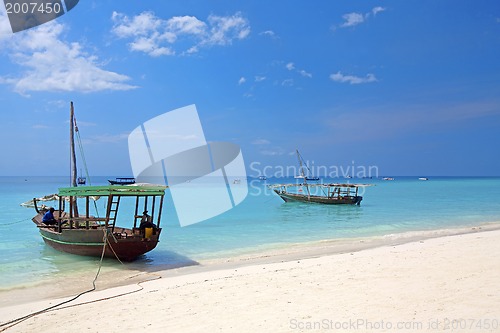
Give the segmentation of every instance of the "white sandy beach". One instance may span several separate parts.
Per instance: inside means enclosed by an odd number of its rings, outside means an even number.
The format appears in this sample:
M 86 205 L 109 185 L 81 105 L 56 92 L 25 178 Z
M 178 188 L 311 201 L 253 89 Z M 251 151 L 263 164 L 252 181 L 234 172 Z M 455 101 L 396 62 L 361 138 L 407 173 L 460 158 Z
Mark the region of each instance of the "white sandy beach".
M 316 247 L 315 251 L 294 251 L 286 256 L 263 256 L 264 260 L 237 260 L 226 265 L 213 265 L 206 270 L 183 269 L 144 275 L 143 280 L 156 279 L 152 281 L 97 291 L 84 295 L 70 305 L 81 304 L 44 313 L 28 319 L 8 329 L 7 332 L 154 332 L 315 332 L 319 331 L 342 332 L 500 332 L 500 230 L 482 230 L 469 233 L 412 241 L 402 244 L 398 241 L 390 241 L 382 246 L 344 253 L 335 254 L 330 246 Z M 64 299 L 51 299 L 0 308 L 0 322 L 4 323 L 58 303 Z M 112 296 L 132 292 L 122 297 Z

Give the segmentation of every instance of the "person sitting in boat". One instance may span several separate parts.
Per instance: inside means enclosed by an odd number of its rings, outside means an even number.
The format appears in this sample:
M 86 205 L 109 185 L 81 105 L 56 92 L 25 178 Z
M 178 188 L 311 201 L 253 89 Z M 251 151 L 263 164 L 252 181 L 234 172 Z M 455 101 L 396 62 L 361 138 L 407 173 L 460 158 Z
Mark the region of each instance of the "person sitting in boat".
M 57 220 L 55 219 L 53 214 L 55 210 L 54 208 L 50 207 L 50 208 L 44 215 L 42 219 L 42 222 L 45 224 L 49 225 L 53 225 L 57 224 Z
M 145 210 L 141 219 L 141 222 L 139 228 L 142 232 L 146 228 L 156 228 L 156 226 L 155 224 L 151 222 L 151 216 L 147 214 L 148 212 L 149 211 Z

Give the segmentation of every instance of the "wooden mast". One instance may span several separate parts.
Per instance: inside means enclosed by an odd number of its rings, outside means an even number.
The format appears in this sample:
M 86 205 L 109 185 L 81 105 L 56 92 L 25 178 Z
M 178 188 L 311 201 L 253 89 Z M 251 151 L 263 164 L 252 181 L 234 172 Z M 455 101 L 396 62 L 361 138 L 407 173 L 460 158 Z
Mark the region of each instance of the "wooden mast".
M 70 158 L 71 158 L 70 162 L 71 170 L 71 187 L 77 187 L 77 181 L 76 160 L 76 156 L 74 140 L 74 108 L 72 100 L 70 106 Z M 79 217 L 76 197 L 70 199 L 73 204 L 73 208 L 74 216 Z

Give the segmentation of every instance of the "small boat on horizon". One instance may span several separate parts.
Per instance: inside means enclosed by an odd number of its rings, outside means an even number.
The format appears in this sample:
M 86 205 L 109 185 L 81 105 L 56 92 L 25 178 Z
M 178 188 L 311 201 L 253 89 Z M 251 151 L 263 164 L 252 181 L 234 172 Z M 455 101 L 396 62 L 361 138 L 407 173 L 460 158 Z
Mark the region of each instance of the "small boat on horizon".
M 111 186 L 112 185 L 128 185 L 135 184 L 136 181 L 135 178 L 131 177 L 118 177 L 114 179 L 116 180 L 111 180 L 107 179 Z
M 426 181 L 429 179 L 426 177 L 419 177 L 418 179 L 422 181 Z
M 79 176 L 77 179 L 77 184 L 80 185 L 85 185 L 86 183 L 86 177 L 82 176 Z M 82 175 L 81 169 L 80 171 L 80 175 Z

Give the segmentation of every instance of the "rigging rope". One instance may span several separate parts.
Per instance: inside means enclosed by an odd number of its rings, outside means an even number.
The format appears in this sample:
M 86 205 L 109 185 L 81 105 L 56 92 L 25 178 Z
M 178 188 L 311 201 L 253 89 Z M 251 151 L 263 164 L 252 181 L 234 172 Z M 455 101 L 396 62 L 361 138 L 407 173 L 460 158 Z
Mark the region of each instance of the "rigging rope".
M 84 152 L 81 138 L 79 130 L 77 124 L 76 117 L 74 117 L 74 123 L 75 131 L 79 148 L 80 154 L 83 162 L 85 173 L 85 175 L 89 182 L 89 185 L 91 185 L 90 175 L 89 174 L 87 165 Z
M 77 125 L 76 116 L 74 116 L 74 126 L 76 134 L 77 140 L 78 145 L 83 165 L 84 165 L 85 174 L 88 181 L 89 185 L 92 185 L 86 161 L 82 142 L 79 130 Z M 95 200 L 93 202 L 97 217 L 100 217 L 99 214 L 98 208 L 96 203 Z

